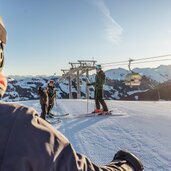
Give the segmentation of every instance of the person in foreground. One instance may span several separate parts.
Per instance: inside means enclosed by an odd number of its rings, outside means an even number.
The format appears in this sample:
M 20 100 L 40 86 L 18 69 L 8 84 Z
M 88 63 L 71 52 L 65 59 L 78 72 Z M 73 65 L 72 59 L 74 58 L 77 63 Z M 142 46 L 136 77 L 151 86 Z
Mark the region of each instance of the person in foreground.
M 143 171 L 143 166 L 138 158 L 130 152 L 121 150 L 116 153 L 113 159 L 109 164 L 102 166 L 96 166 L 93 162 L 83 155 L 76 153 L 74 149 L 66 137 L 56 130 L 49 124 L 43 119 L 39 117 L 37 113 L 34 109 L 15 103 L 0 102 L 0 169 L 2 171 Z M 3 52 L 4 48 L 6 32 L 2 24 L 0 24 L 0 95 L 2 96 L 5 92 L 7 85 L 6 78 L 3 76 L 2 71 L 4 60 Z

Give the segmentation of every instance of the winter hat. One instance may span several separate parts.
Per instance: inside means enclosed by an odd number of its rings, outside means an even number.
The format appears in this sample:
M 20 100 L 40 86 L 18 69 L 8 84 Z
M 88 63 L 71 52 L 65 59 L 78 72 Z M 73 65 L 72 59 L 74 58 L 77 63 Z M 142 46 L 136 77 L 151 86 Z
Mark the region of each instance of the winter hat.
M 101 65 L 96 65 L 96 70 L 100 70 L 102 68 Z
M 6 32 L 4 24 L 1 16 L 0 17 L 0 38 L 1 42 L 5 44 L 6 42 L 6 38 L 7 32 Z

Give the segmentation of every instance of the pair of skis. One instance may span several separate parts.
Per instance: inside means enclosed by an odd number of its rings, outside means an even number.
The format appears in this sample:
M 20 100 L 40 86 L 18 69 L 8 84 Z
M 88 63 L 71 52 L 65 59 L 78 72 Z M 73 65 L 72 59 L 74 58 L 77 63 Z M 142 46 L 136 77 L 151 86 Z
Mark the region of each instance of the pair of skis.
M 48 120 L 49 122 L 54 123 L 59 123 L 63 120 L 72 119 L 77 119 L 77 118 L 79 119 L 89 117 L 98 117 L 102 116 L 100 117 L 116 116 L 123 116 L 123 114 L 114 114 L 113 115 L 112 110 L 111 110 L 107 112 L 91 113 L 86 113 L 72 116 L 71 117 L 69 113 L 63 114 L 58 114 L 60 115 L 54 114 L 50 116 L 51 118 L 52 119 Z
M 49 113 L 50 114 L 46 117 L 46 121 L 47 121 L 52 124 L 56 124 L 61 122 L 62 118 L 67 116 L 70 114 L 68 113 L 63 114 Z
M 107 111 L 109 112 L 104 112 L 92 113 L 92 112 L 90 113 L 86 113 L 73 116 L 69 117 L 74 119 L 75 118 L 79 118 L 90 117 L 103 116 L 108 116 L 112 115 L 110 116 L 114 115 L 112 113 L 112 111 Z
M 52 113 L 53 112 L 49 113 L 49 117 L 52 118 L 59 118 L 64 117 L 69 115 L 69 113 L 62 114 Z

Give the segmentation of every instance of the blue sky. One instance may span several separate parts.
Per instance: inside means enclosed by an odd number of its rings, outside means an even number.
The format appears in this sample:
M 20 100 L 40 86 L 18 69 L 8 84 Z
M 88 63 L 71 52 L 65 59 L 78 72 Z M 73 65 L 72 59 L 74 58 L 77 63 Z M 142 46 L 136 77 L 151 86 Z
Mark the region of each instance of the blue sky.
M 92 59 L 96 60 L 100 63 L 128 60 L 130 58 L 136 59 L 141 58 L 160 55 L 171 54 L 171 12 L 170 8 L 171 4 L 170 0 L 124 0 L 40 0 L 0 0 L 0 14 L 3 18 L 6 29 L 8 34 L 7 43 L 5 50 L 5 73 L 8 75 L 53 75 L 54 73 L 61 74 L 61 69 L 67 69 L 71 66 L 67 62 L 76 62 L 77 60 Z M 159 63 L 146 63 L 133 66 L 131 67 L 154 67 L 159 65 Z M 166 63 L 162 62 L 161 64 L 171 64 L 171 60 Z

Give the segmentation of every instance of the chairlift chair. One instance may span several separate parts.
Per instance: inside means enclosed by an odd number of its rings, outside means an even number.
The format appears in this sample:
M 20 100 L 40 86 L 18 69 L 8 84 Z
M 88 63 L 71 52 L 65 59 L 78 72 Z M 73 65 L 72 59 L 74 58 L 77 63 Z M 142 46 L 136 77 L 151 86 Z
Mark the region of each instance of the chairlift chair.
M 129 65 L 128 66 L 130 73 L 128 73 L 125 77 L 125 85 L 132 86 L 130 87 L 135 86 L 139 86 L 141 83 L 142 76 L 138 73 L 132 71 L 130 67 L 131 63 L 133 60 L 131 59 L 129 59 Z

